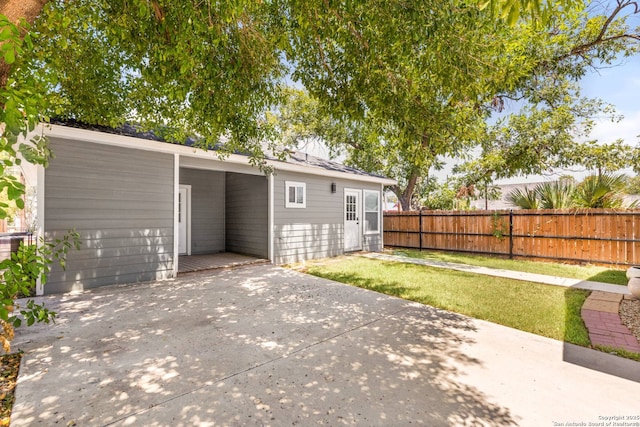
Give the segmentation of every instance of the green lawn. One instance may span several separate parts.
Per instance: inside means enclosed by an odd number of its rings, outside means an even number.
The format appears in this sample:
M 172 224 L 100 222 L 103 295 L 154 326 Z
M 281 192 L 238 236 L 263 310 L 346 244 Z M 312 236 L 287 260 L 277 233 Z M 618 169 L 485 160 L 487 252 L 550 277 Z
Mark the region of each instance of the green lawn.
M 522 260 L 512 260 L 503 258 L 451 252 L 406 250 L 393 250 L 392 254 L 422 259 L 426 259 L 467 264 L 471 265 L 503 269 L 525 272 L 596 281 L 613 284 L 627 285 L 626 270 L 609 269 L 592 265 L 575 265 L 546 262 L 537 262 Z
M 358 257 L 340 257 L 306 262 L 307 273 L 459 313 L 551 338 L 585 346 L 589 345 L 588 333 L 580 316 L 580 309 L 588 295 L 588 291 L 539 284 L 408 264 L 387 262 Z

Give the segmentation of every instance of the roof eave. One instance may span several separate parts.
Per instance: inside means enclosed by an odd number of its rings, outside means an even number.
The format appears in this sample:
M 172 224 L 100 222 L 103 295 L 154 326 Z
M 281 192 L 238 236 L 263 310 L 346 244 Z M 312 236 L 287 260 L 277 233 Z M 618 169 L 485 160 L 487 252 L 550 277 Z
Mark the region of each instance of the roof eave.
M 203 149 L 127 136 L 52 124 L 41 124 L 35 131 L 35 133 L 63 139 L 82 141 L 113 146 L 179 155 L 189 157 L 202 158 L 220 162 L 225 162 L 253 167 L 249 162 L 249 157 L 237 154 L 231 154 L 223 158 L 214 151 L 207 151 Z M 338 171 L 334 171 L 315 166 L 295 164 L 274 160 L 266 160 L 266 165 L 280 171 L 304 173 L 334 178 L 339 178 L 386 185 L 397 185 L 396 181 L 389 178 Z

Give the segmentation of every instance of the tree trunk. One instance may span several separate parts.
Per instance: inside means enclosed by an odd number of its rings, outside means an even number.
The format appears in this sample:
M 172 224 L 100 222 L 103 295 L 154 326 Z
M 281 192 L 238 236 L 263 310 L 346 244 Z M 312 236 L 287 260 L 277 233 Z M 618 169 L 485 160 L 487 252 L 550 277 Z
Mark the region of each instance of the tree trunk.
M 411 196 L 408 197 L 404 195 L 404 192 L 401 192 L 401 194 L 396 193 L 400 205 L 400 209 L 403 211 L 407 211 L 411 210 L 411 202 L 410 200 Z
M 408 211 L 412 209 L 411 203 L 419 175 L 418 171 L 413 171 L 410 176 L 407 182 L 407 186 L 403 189 L 398 186 L 394 186 L 393 190 L 397 197 L 401 207 L 402 211 Z
M 0 14 L 4 15 L 12 22 L 16 24 L 20 22 L 21 18 L 25 19 L 27 23 L 31 25 L 42 10 L 44 6 L 49 0 L 3 0 L 0 4 Z M 0 58 L 0 87 L 4 87 L 6 85 L 11 69 L 11 65 L 4 62 L 4 60 Z
M 412 209 L 411 204 L 416 185 L 420 176 L 420 169 L 415 166 L 412 170 L 410 175 L 407 180 L 407 185 L 403 190 L 398 186 L 394 186 L 393 190 L 397 197 L 403 211 L 407 211 Z M 422 136 L 421 145 L 424 150 L 430 150 L 429 145 L 429 135 L 425 133 Z M 435 153 L 431 150 L 430 154 L 435 158 Z

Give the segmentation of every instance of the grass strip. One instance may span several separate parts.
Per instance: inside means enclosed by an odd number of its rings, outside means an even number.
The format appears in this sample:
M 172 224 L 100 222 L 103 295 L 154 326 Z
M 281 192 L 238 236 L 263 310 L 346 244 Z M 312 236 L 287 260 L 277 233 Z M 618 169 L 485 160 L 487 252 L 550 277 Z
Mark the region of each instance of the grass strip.
M 551 338 L 583 346 L 590 346 L 587 330 L 579 313 L 589 291 L 565 288 L 515 280 L 491 277 L 469 273 L 408 264 L 388 262 L 357 257 L 340 257 L 331 259 L 307 262 L 305 270 L 310 274 L 447 310 Z
M 391 254 L 414 258 L 459 263 L 471 265 L 547 275 L 593 281 L 621 285 L 627 285 L 626 271 L 590 265 L 577 265 L 547 262 L 538 262 L 523 260 L 501 258 L 493 256 L 491 257 L 479 255 L 440 251 L 426 251 L 393 249 Z
M 619 356 L 640 362 L 640 353 L 632 352 L 624 349 L 611 347 L 609 346 L 596 345 L 595 348 L 598 350 L 611 354 Z

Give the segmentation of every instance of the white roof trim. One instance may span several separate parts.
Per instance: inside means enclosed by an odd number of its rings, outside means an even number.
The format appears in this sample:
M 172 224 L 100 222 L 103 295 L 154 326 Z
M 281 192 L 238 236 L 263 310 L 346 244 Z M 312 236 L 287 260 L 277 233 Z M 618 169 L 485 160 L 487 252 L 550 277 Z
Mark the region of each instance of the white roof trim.
M 252 167 L 247 156 L 232 154 L 224 158 L 220 157 L 217 152 L 212 150 L 208 151 L 198 148 L 127 136 L 51 124 L 41 124 L 34 132 L 52 137 L 70 140 L 75 140 L 107 145 L 164 153 L 175 154 L 187 157 L 207 159 L 215 161 L 248 166 Z M 295 164 L 267 159 L 267 164 L 277 171 L 297 172 L 334 178 L 338 178 L 375 183 L 386 185 L 394 185 L 398 183 L 394 179 L 354 174 L 346 172 L 328 170 L 317 166 Z

